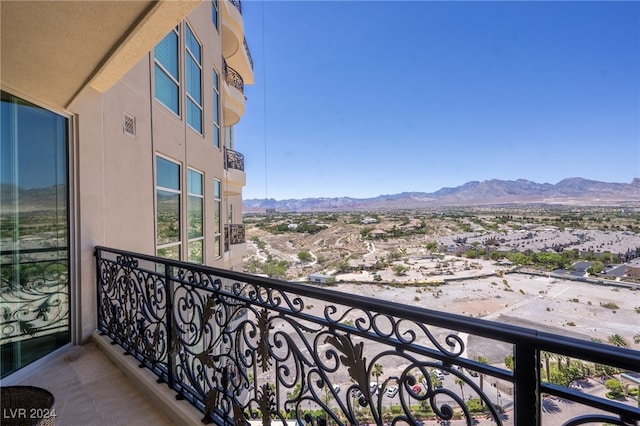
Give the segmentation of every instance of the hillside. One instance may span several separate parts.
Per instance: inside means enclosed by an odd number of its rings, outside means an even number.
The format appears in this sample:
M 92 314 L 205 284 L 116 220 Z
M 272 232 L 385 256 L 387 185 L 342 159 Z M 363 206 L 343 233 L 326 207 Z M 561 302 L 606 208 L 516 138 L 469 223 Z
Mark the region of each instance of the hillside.
M 514 181 L 493 179 L 481 182 L 471 181 L 457 187 L 446 187 L 432 193 L 418 192 L 406 192 L 369 198 L 336 197 L 332 198 L 314 198 L 279 200 L 271 199 L 247 199 L 243 204 L 245 212 L 259 212 L 271 207 L 279 211 L 321 211 L 352 210 L 402 209 L 479 205 L 515 205 L 538 204 L 588 206 L 608 206 L 612 205 L 633 206 L 640 204 L 640 178 L 634 178 L 631 183 L 607 183 L 575 177 L 565 179 L 555 184 L 533 182 L 528 180 L 520 179 Z

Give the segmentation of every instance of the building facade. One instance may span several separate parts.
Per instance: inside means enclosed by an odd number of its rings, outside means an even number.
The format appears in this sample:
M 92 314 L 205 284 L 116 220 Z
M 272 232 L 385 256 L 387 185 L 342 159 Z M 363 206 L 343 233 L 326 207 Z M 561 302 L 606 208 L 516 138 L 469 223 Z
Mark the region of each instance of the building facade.
M 244 85 L 254 83 L 253 70 L 239 0 L 190 1 L 1 2 L 2 29 L 1 216 L 2 312 L 1 326 L 2 378 L 18 377 L 33 364 L 64 346 L 83 343 L 97 327 L 94 246 L 107 246 L 238 271 L 245 249 L 242 219 L 242 189 L 246 182 L 243 155 L 234 149 L 233 128 L 245 111 Z

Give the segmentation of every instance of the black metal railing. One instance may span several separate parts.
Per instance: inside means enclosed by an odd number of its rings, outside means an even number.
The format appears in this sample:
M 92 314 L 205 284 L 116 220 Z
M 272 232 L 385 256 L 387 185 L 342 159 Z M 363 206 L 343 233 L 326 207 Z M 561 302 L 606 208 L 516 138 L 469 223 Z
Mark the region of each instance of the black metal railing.
M 250 50 L 248 44 L 246 40 L 246 38 L 244 38 L 243 41 L 244 47 L 248 57 L 252 71 L 254 69 L 254 65 Z
M 224 243 L 224 247 L 225 251 L 229 251 L 231 245 L 240 244 L 245 243 L 245 228 L 243 224 L 225 224 L 224 227 L 225 236 Z
M 236 7 L 241 14 L 242 14 L 242 5 L 241 0 L 229 0 L 230 3 Z
M 167 383 L 182 398 L 186 398 L 205 414 L 203 420 L 217 424 L 246 424 L 249 419 L 262 419 L 263 424 L 285 424 L 286 419 L 296 419 L 302 424 L 388 424 L 420 424 L 424 419 L 439 420 L 462 419 L 466 425 L 474 425 L 479 414 L 497 424 L 534 425 L 563 423 L 542 418 L 551 397 L 566 403 L 572 410 L 564 425 L 591 423 L 634 424 L 640 419 L 640 408 L 584 392 L 575 387 L 548 383 L 540 379 L 548 356 L 581 361 L 586 371 L 637 371 L 640 366 L 640 352 L 515 326 L 394 303 L 380 298 L 364 297 L 313 286 L 286 282 L 97 246 L 98 328 Z M 505 345 L 513 356 L 513 371 L 472 359 L 467 354 L 471 337 L 489 347 Z
M 225 159 L 225 165 L 227 169 L 233 169 L 241 171 L 244 171 L 244 156 L 242 153 L 229 149 L 225 147 L 224 151 Z
M 224 77 L 226 82 L 237 89 L 242 93 L 244 93 L 244 82 L 242 76 L 235 70 L 229 66 L 225 60 L 224 65 Z
M 4 250 L 0 252 L 0 306 L 2 310 L 0 322 L 0 345 L 55 333 L 69 328 L 69 297 L 68 248 L 47 248 L 12 250 Z

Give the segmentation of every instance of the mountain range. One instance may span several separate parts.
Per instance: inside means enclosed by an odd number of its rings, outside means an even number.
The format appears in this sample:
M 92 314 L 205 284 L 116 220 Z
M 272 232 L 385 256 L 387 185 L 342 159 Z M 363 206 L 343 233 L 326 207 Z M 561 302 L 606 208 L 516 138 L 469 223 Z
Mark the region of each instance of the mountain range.
M 261 212 L 273 208 L 279 211 L 318 211 L 351 210 L 407 209 L 430 208 L 453 206 L 532 205 L 605 206 L 640 206 L 640 178 L 634 178 L 631 183 L 612 183 L 590 180 L 578 177 L 563 179 L 556 184 L 538 183 L 523 179 L 512 180 L 501 180 L 471 181 L 457 187 L 444 187 L 433 193 L 417 192 L 405 192 L 368 198 L 337 197 L 329 198 L 313 198 L 280 200 L 270 199 L 248 199 L 243 202 L 244 212 Z

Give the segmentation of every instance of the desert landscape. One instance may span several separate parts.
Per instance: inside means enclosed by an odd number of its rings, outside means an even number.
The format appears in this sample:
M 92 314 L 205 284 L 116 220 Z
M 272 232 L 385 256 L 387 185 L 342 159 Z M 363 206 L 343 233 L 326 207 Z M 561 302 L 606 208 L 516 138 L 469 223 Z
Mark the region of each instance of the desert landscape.
M 614 247 L 617 252 L 633 252 L 639 241 L 637 232 L 601 230 L 559 230 L 548 224 L 531 224 L 523 228 L 521 223 L 496 226 L 495 214 L 470 217 L 433 215 L 427 219 L 412 213 L 390 213 L 376 216 L 322 215 L 314 217 L 294 215 L 276 220 L 269 217 L 270 227 L 257 225 L 259 219 L 247 221 L 247 265 L 262 266 L 264 275 L 274 274 L 305 286 L 312 286 L 432 311 L 449 313 L 532 329 L 607 344 L 619 344 L 618 338 L 631 349 L 640 350 L 640 284 L 624 277 L 624 266 L 605 248 Z M 541 251 L 557 242 L 546 240 L 551 235 L 562 235 L 569 244 L 583 244 L 588 257 L 590 247 L 600 247 L 607 264 L 600 273 L 593 275 L 568 265 L 566 269 L 543 270 L 535 265 L 517 265 L 507 259 L 507 251 L 498 256 L 470 256 L 498 239 L 515 240 L 517 244 L 538 244 Z M 464 344 L 463 358 L 482 361 L 497 368 L 508 369 L 507 360 L 514 352 L 511 344 L 455 331 L 429 326 L 429 332 L 444 346 L 448 335 L 457 335 Z M 548 397 L 544 401 L 545 424 L 560 424 L 582 413 L 580 405 Z M 487 376 L 484 380 L 497 390 L 487 392 L 488 396 L 505 410 L 504 424 L 513 424 L 508 415 L 513 403 L 511 384 Z M 393 383 L 406 369 L 406 359 L 391 352 L 379 359 L 382 371 L 377 381 Z M 458 385 L 453 374 L 442 377 L 444 387 L 466 399 L 475 395 L 469 385 Z M 602 398 L 607 391 L 602 379 L 586 378 L 581 382 L 585 392 Z M 333 373 L 330 381 L 340 389 L 348 389 L 354 383 L 345 367 Z M 386 344 L 366 341 L 363 348 L 365 357 L 369 360 L 390 349 Z M 317 301 L 305 301 L 305 313 L 323 318 L 325 306 Z M 634 214 L 614 224 L 625 227 L 635 222 L 636 218 Z M 386 394 L 382 404 L 398 404 L 397 395 Z M 627 397 L 622 402 L 636 407 L 635 398 Z M 344 317 L 343 323 L 352 324 L 358 317 Z M 309 226 L 310 232 L 296 232 L 299 226 Z M 479 417 L 476 424 L 492 424 L 489 420 Z M 462 234 L 474 243 L 463 244 Z M 295 334 L 284 323 L 282 331 Z M 564 358 L 551 355 L 554 364 Z M 472 381 L 483 386 L 475 375 Z M 491 233 L 499 237 L 482 238 Z M 448 254 L 452 246 L 459 251 Z M 598 261 L 594 255 L 588 265 Z M 417 344 L 430 344 L 424 339 Z M 454 402 L 445 398 L 440 403 Z

